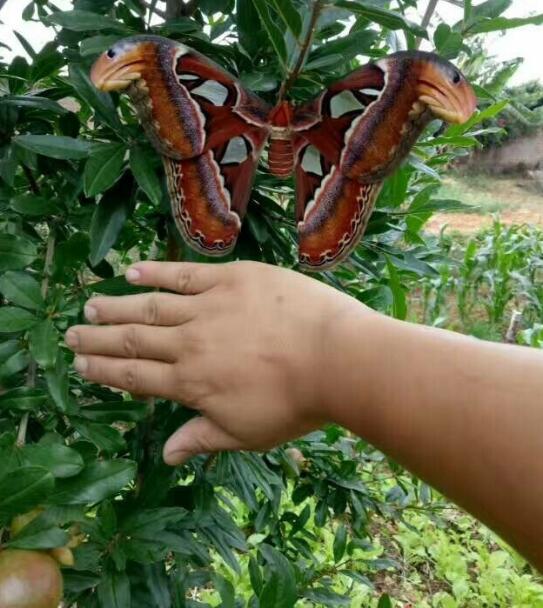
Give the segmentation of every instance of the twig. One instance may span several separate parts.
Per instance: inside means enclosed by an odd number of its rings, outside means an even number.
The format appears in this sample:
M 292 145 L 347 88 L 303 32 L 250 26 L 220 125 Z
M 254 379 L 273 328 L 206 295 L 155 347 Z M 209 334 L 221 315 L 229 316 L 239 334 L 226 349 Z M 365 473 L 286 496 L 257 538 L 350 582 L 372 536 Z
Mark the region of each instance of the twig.
M 421 27 L 426 30 L 428 26 L 435 11 L 437 4 L 439 0 L 429 0 L 427 9 L 424 15 L 421 23 Z M 416 44 L 416 48 L 419 48 L 423 38 L 417 38 Z
M 44 275 L 41 286 L 41 294 L 43 299 L 46 299 L 49 287 L 50 271 L 53 260 L 56 238 L 54 227 L 50 227 L 48 236 L 45 260 L 44 265 Z M 26 435 L 29 419 L 29 412 L 25 412 L 21 420 L 18 431 L 17 440 L 17 446 L 21 447 L 25 445 Z M 26 380 L 26 386 L 29 388 L 34 388 L 36 383 L 37 362 L 32 358 L 27 371 Z M 36 192 L 39 193 L 39 187 Z M 33 177 L 29 169 L 31 177 Z
M 153 13 L 157 14 L 160 18 L 166 19 L 166 12 L 156 7 L 157 1 L 158 0 L 153 0 L 149 2 L 142 0 L 142 3 L 144 7 L 150 11 L 150 19 Z
M 7 0 L 0 0 L 0 10 L 2 9 L 5 4 L 6 4 Z
M 505 336 L 505 342 L 511 344 L 517 344 L 517 338 L 521 325 L 523 315 L 522 311 L 514 310 L 512 314 L 509 326 Z
M 33 194 L 38 195 L 40 194 L 40 189 L 38 184 L 30 168 L 23 164 L 23 170 L 28 181 Z M 1 5 L 0 8 L 1 10 Z
M 323 0 L 314 0 L 311 17 L 306 34 L 305 38 L 300 48 L 296 63 L 281 86 L 278 97 L 278 103 L 282 102 L 285 96 L 292 86 L 298 77 L 305 63 L 313 38 L 319 16 L 323 6 Z

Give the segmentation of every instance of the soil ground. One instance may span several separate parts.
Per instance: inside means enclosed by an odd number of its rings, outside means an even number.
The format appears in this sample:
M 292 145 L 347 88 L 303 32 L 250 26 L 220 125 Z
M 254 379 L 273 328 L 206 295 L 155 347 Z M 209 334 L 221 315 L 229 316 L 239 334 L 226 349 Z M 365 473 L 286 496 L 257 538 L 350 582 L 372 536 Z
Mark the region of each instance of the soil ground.
M 451 212 L 434 214 L 426 226 L 427 231 L 437 233 L 446 225 L 449 231 L 472 233 L 491 224 L 496 213 L 505 224 L 529 224 L 543 226 L 543 187 L 527 177 L 517 176 L 506 176 L 500 177 L 485 175 L 469 175 L 451 174 L 444 179 L 442 189 L 437 193 L 436 198 L 457 200 L 473 207 L 473 212 Z

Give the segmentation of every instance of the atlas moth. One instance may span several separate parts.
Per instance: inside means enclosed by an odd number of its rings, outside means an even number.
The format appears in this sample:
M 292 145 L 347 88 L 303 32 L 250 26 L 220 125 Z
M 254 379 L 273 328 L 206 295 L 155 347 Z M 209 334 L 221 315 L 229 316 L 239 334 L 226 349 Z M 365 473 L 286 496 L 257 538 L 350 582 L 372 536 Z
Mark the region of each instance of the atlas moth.
M 120 40 L 99 58 L 92 68 L 91 80 L 102 91 L 127 90 L 147 136 L 163 159 L 174 220 L 188 246 L 207 255 L 225 255 L 234 248 L 251 194 L 253 180 L 263 147 L 269 141 L 268 170 L 280 179 L 294 174 L 296 186 L 296 219 L 299 241 L 299 265 L 306 270 L 329 269 L 350 254 L 363 234 L 384 179 L 398 167 L 429 122 L 435 117 L 451 123 L 464 123 L 476 109 L 476 95 L 462 74 L 449 62 L 432 53 L 416 51 L 397 52 L 359 68 L 322 91 L 315 99 L 298 106 L 283 100 L 273 108 L 212 61 L 184 44 L 157 36 L 143 35 Z

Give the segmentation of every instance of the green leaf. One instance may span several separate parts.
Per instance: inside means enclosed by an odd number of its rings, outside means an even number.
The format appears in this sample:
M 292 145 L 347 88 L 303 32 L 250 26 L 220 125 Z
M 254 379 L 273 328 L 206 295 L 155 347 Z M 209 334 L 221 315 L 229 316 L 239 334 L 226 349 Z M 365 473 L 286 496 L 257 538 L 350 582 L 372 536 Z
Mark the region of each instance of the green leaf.
M 297 39 L 300 36 L 302 28 L 302 20 L 299 13 L 290 0 L 270 0 L 277 13 L 288 29 L 290 29 L 293 34 Z
M 102 577 L 85 572 L 79 572 L 73 569 L 67 569 L 63 571 L 64 587 L 66 593 L 75 594 L 77 595 L 84 591 L 94 588 L 100 583 Z
M 333 550 L 334 560 L 336 563 L 340 561 L 345 553 L 347 541 L 347 531 L 345 526 L 342 524 L 338 526 L 334 539 Z
M 267 34 L 279 60 L 282 65 L 286 67 L 287 51 L 284 39 L 283 34 L 270 15 L 268 2 L 264 0 L 252 0 L 253 5 Z
M 93 152 L 86 163 L 83 175 L 84 191 L 87 197 L 93 197 L 111 187 L 121 176 L 123 168 L 126 149 L 124 144 L 114 143 L 101 145 Z
M 42 367 L 46 369 L 53 368 L 56 363 L 58 351 L 58 347 L 59 335 L 53 323 L 50 319 L 46 319 L 33 327 L 29 334 L 30 346 L 30 350 L 36 362 Z
M 149 407 L 147 403 L 136 401 L 114 401 L 112 402 L 104 402 L 82 407 L 79 413 L 84 418 L 95 422 L 110 423 L 118 421 L 128 421 L 137 422 L 143 420 L 149 413 Z
M 45 550 L 65 546 L 69 541 L 69 534 L 59 527 L 49 523 L 47 524 L 34 520 L 22 529 L 20 533 L 7 543 L 10 548 L 15 548 L 31 550 Z
M 46 369 L 45 376 L 49 392 L 58 409 L 63 412 L 68 411 L 70 406 L 69 397 L 69 384 L 64 353 L 58 350 L 57 358 L 54 367 L 52 366 Z
M 0 291 L 6 299 L 15 305 L 35 310 L 39 310 L 43 308 L 45 304 L 41 292 L 40 284 L 33 277 L 27 273 L 22 271 L 8 271 L 0 277 Z
M 19 467 L 18 469 L 7 474 L 0 479 L 0 513 L 6 516 L 11 516 L 27 512 L 39 504 L 44 502 L 48 499 L 54 488 L 55 483 L 53 475 L 48 471 L 41 467 Z
M 259 596 L 262 590 L 263 582 L 261 570 L 255 557 L 251 555 L 249 560 L 248 569 L 252 588 L 256 595 Z
M 256 53 L 262 43 L 263 35 L 264 34 L 259 17 L 252 0 L 237 0 L 236 5 L 236 16 L 239 39 L 242 46 L 247 52 L 251 54 Z
M 143 566 L 143 571 L 146 585 L 150 592 L 152 597 L 152 605 L 156 608 L 172 608 L 172 600 L 170 586 L 170 579 L 166 571 L 166 565 L 162 562 Z
M 10 380 L 18 373 L 27 368 L 30 362 L 30 358 L 28 352 L 23 350 L 21 350 L 10 357 L 0 365 L 0 382 L 3 383 Z
M 23 331 L 32 328 L 39 320 L 31 313 L 27 310 L 10 306 L 5 306 L 0 308 L 0 334 Z
M 162 192 L 160 182 L 153 167 L 153 155 L 146 149 L 140 146 L 136 146 L 130 149 L 130 166 L 133 174 L 139 186 L 156 206 L 159 206 L 162 196 Z
M 389 285 L 393 296 L 392 309 L 392 313 L 395 318 L 403 320 L 406 318 L 407 312 L 407 306 L 405 293 L 400 281 L 397 270 L 390 260 L 387 255 L 386 261 L 389 274 Z
M 355 14 L 359 14 L 369 20 L 385 27 L 391 30 L 396 30 L 403 29 L 423 38 L 428 38 L 427 31 L 417 24 L 406 19 L 401 13 L 378 7 L 361 1 L 343 0 L 336 0 L 335 6 L 346 9 Z
M 13 355 L 18 352 L 21 346 L 19 340 L 8 340 L 0 342 L 0 363 L 3 363 Z
M 47 217 L 59 211 L 56 203 L 43 197 L 29 193 L 17 196 L 11 200 L 10 207 L 15 211 L 23 215 L 34 217 Z
M 145 509 L 137 512 L 129 516 L 122 522 L 121 529 L 130 536 L 140 534 L 150 534 L 159 532 L 165 529 L 168 525 L 179 523 L 186 519 L 188 513 L 185 509 L 178 507 L 164 507 L 153 509 Z
M 123 450 L 126 446 L 125 441 L 121 433 L 116 429 L 106 424 L 96 423 L 72 419 L 72 423 L 82 437 L 90 441 L 98 447 L 100 451 L 106 452 L 110 454 L 114 454 Z
M 65 59 L 62 53 L 59 52 L 57 43 L 55 41 L 51 41 L 44 46 L 35 59 L 31 67 L 31 77 L 33 82 L 36 82 L 45 77 L 55 75 L 65 64 Z
M 305 592 L 304 597 L 305 597 L 318 605 L 329 607 L 336 606 L 351 606 L 351 601 L 349 597 L 337 593 L 331 589 L 326 587 L 319 587 L 313 588 Z
M 130 583 L 127 574 L 124 572 L 108 571 L 103 575 L 100 583 L 97 588 L 98 602 L 100 608 L 126 608 L 131 605 L 131 600 Z
M 120 295 L 128 295 L 149 292 L 148 288 L 135 286 L 127 282 L 124 276 L 119 276 L 111 279 L 107 279 L 93 283 L 88 286 L 93 292 L 102 294 L 115 296 Z
M 25 387 L 20 387 L 8 391 L 0 396 L 0 410 L 28 411 L 37 409 L 44 405 L 48 400 L 48 394 L 41 389 Z
M 136 472 L 136 463 L 132 461 L 121 459 L 95 462 L 88 465 L 78 476 L 65 480 L 57 481 L 57 490 L 54 495 L 50 497 L 49 502 L 62 505 L 95 504 L 118 493 L 134 479 Z
M 509 8 L 512 6 L 512 0 L 486 0 L 486 1 L 472 7 L 471 15 L 472 21 L 477 21 L 481 19 L 498 17 Z
M 90 80 L 88 72 L 79 64 L 71 64 L 69 67 L 69 79 L 77 94 L 82 99 L 95 111 L 97 116 L 104 124 L 109 125 L 117 134 L 122 134 L 123 128 L 118 116 L 116 108 L 109 94 L 101 92 L 96 88 Z
M 472 35 L 497 31 L 503 31 L 528 25 L 543 25 L 543 14 L 539 14 L 531 17 L 521 18 L 513 18 L 497 17 L 497 18 L 480 21 L 469 28 L 469 35 Z
M 212 581 L 215 588 L 219 593 L 221 600 L 220 608 L 236 608 L 235 591 L 232 583 L 222 576 L 216 573 L 212 575 Z
M 306 70 L 315 69 L 323 66 L 323 61 L 328 59 L 330 62 L 330 57 L 339 56 L 344 64 L 360 54 L 366 54 L 372 47 L 375 43 L 377 37 L 377 33 L 369 30 L 363 30 L 359 31 L 351 32 L 349 34 L 331 41 L 323 45 L 312 51 L 308 58 L 305 68 Z
M 377 608 L 393 608 L 391 600 L 388 594 L 384 593 L 386 594 L 381 595 L 377 605 Z
M 13 142 L 22 147 L 38 154 L 58 159 L 75 160 L 87 158 L 91 151 L 92 147 L 91 142 L 66 136 L 44 135 L 21 135 L 14 138 Z
M 124 33 L 129 33 L 133 31 L 122 23 L 112 18 L 87 11 L 81 10 L 74 10 L 70 11 L 59 11 L 47 16 L 43 20 L 44 23 L 50 25 L 59 25 L 69 30 L 78 32 L 110 30 L 117 31 Z
M 121 39 L 121 36 L 115 35 L 96 35 L 98 36 L 93 36 L 81 41 L 80 46 L 80 53 L 83 57 L 100 54 L 108 49 Z
M 458 32 L 450 30 L 452 29 L 446 24 L 442 23 L 438 25 L 434 34 L 434 43 L 439 54 L 446 59 L 454 59 L 459 53 L 463 44 L 463 36 Z
M 133 202 L 130 197 L 130 187 L 133 179 L 127 180 L 126 174 L 114 187 L 106 192 L 96 207 L 90 226 L 90 249 L 89 260 L 91 265 L 95 266 L 102 261 L 116 241 L 133 207 Z
M 0 234 L 0 271 L 20 269 L 30 265 L 37 258 L 37 248 L 31 241 L 24 238 L 9 234 Z
M 0 98 L 0 107 L 2 104 L 11 105 L 21 108 L 38 109 L 53 113 L 54 114 L 64 114 L 68 113 L 68 110 L 55 101 L 44 97 L 28 95 L 26 96 L 7 96 Z
M 510 104 L 509 100 L 502 100 L 475 114 L 465 123 L 462 125 L 453 125 L 448 127 L 444 134 L 447 137 L 455 137 L 464 133 L 469 132 L 472 127 L 498 115 Z
M 33 444 L 25 446 L 22 452 L 23 459 L 30 465 L 41 466 L 49 471 L 57 478 L 66 478 L 71 477 L 80 473 L 84 465 L 83 459 L 77 451 L 60 444 Z
M 262 544 L 259 549 L 268 566 L 268 571 L 271 575 L 264 585 L 262 591 L 259 596 L 259 602 L 260 608 L 291 608 L 295 605 L 297 598 L 296 581 L 293 567 L 289 561 L 276 549 L 266 544 Z

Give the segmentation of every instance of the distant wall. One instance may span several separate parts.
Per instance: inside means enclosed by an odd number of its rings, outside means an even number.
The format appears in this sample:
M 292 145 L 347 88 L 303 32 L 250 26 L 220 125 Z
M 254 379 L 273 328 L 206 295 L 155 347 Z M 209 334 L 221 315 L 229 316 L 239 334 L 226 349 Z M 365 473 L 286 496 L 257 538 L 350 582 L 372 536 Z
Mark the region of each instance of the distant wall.
M 523 137 L 507 142 L 502 147 L 484 149 L 475 151 L 469 158 L 466 163 L 469 168 L 475 170 L 483 170 L 492 173 L 502 173 L 519 171 L 531 171 L 539 169 L 543 169 L 543 129 L 532 135 Z

